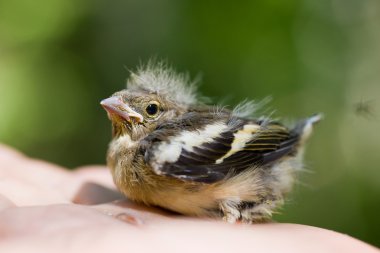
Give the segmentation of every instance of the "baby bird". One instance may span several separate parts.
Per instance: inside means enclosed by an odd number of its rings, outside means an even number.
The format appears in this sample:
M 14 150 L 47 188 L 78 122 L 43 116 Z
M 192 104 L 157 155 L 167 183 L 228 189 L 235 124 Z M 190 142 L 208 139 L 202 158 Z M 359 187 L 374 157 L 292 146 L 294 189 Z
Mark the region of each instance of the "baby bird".
M 231 111 L 217 106 L 210 106 L 200 102 L 194 85 L 190 83 L 186 75 L 176 73 L 164 63 L 151 63 L 131 74 L 127 82 L 127 88 L 114 94 L 101 102 L 111 121 L 113 138 L 109 146 L 107 157 L 107 163 L 112 173 L 113 179 L 118 189 L 130 199 L 148 205 L 159 206 L 186 215 L 208 217 L 220 217 L 229 222 L 241 221 L 245 223 L 260 222 L 268 220 L 276 209 L 283 203 L 285 194 L 291 189 L 296 171 L 302 167 L 302 152 L 304 144 L 312 130 L 313 124 L 319 121 L 322 116 L 316 115 L 301 121 L 291 130 L 277 122 L 264 117 L 257 119 L 247 117 L 249 106 L 241 105 Z

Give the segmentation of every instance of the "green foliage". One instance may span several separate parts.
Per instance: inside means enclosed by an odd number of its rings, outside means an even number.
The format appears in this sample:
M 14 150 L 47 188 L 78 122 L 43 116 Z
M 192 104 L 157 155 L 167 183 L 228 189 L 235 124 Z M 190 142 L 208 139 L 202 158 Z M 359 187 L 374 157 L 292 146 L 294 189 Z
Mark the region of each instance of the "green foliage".
M 309 144 L 306 157 L 307 171 L 302 173 L 299 184 L 277 220 L 315 225 L 340 231 L 380 246 L 380 185 L 380 175 L 378 153 L 380 146 L 379 126 L 380 62 L 380 2 L 373 0 L 244 1 L 236 2 L 154 0 L 98 1 L 37 0 L 32 2 L 24 1 L 1 1 L 0 9 L 0 141 L 18 148 L 30 155 L 70 167 L 105 162 L 105 153 L 110 136 L 110 126 L 105 113 L 99 105 L 101 99 L 124 87 L 128 71 L 153 56 L 166 58 L 181 71 L 189 70 L 192 76 L 202 73 L 201 92 L 217 101 L 227 98 L 224 102 L 231 105 L 246 98 L 259 100 L 269 95 L 274 97 L 270 107 L 276 110 L 275 116 L 293 119 L 310 115 L 316 112 L 324 112 L 327 118 L 318 126 Z M 373 99 L 372 118 L 355 113 L 355 103 Z

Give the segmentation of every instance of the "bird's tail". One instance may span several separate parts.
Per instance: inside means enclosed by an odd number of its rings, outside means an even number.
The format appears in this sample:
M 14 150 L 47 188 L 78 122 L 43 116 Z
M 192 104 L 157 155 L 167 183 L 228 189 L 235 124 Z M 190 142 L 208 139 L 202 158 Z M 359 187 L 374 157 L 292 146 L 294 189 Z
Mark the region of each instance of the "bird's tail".
M 299 122 L 298 122 L 292 131 L 293 132 L 300 136 L 300 143 L 303 143 L 307 141 L 311 134 L 313 130 L 313 126 L 324 118 L 322 113 L 317 113 L 319 114 L 314 114 L 314 115 Z

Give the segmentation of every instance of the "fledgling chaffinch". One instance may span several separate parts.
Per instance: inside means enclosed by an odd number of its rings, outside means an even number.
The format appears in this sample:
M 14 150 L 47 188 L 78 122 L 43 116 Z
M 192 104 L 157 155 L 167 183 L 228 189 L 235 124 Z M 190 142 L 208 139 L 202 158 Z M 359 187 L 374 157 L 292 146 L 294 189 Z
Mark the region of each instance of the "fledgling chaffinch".
M 107 155 L 107 163 L 112 173 L 113 179 L 119 190 L 132 200 L 150 205 L 159 206 L 182 214 L 196 216 L 220 217 L 229 222 L 242 221 L 248 223 L 264 221 L 270 218 L 274 210 L 283 203 L 285 194 L 291 189 L 296 171 L 302 167 L 302 152 L 304 144 L 312 131 L 313 124 L 319 121 L 322 116 L 316 115 L 301 121 L 294 128 L 289 129 L 277 122 L 263 117 L 258 119 L 250 118 L 249 106 L 241 105 L 232 110 L 204 104 L 199 101 L 195 86 L 190 83 L 186 75 L 175 73 L 167 64 L 150 62 L 131 75 L 127 83 L 127 88 L 114 94 L 101 102 L 111 120 L 113 137 Z

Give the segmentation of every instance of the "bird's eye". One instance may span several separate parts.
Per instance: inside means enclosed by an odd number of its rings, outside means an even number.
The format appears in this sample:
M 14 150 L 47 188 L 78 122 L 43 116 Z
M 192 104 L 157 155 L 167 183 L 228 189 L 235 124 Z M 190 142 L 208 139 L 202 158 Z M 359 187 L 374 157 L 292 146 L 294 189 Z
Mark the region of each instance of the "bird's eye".
M 152 103 L 148 104 L 148 105 L 145 110 L 146 110 L 146 113 L 150 116 L 154 116 L 158 113 L 159 107 L 158 109 L 158 104 L 156 103 Z

